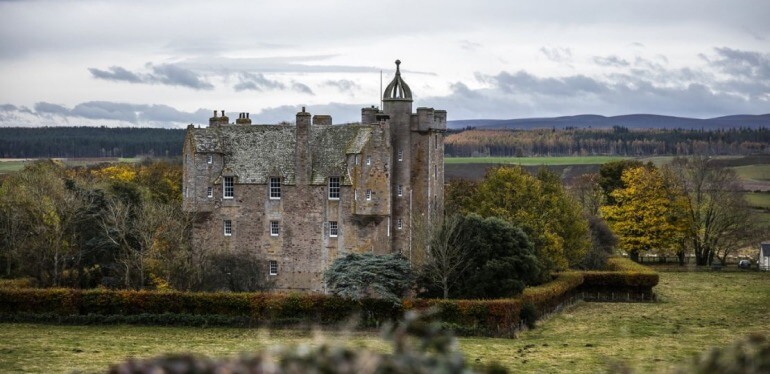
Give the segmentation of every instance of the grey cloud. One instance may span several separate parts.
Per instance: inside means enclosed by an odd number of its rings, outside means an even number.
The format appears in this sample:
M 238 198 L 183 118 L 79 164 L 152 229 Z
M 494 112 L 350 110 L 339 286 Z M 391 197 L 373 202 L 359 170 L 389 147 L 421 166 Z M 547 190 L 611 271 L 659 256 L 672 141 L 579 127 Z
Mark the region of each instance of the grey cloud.
M 105 70 L 94 68 L 88 68 L 89 71 L 94 78 L 119 82 L 139 83 L 150 84 L 161 84 L 165 85 L 186 87 L 198 90 L 210 90 L 215 87 L 207 82 L 198 74 L 188 69 L 172 64 L 162 64 L 158 65 L 148 64 L 148 66 L 153 72 L 146 74 L 135 73 L 119 66 L 113 66 Z
M 593 61 L 597 64 L 602 66 L 621 67 L 626 67 L 630 65 L 628 61 L 617 56 L 612 55 L 604 57 L 598 56 L 593 57 Z
M 136 74 L 125 69 L 125 68 L 117 66 L 108 67 L 109 71 L 107 71 L 95 68 L 90 68 L 88 69 L 94 78 L 115 81 L 123 81 L 133 83 L 143 83 L 143 80 Z
M 84 102 L 77 105 L 71 110 L 70 114 L 77 117 L 81 117 L 90 119 L 109 120 L 117 120 L 135 123 L 137 122 L 137 111 L 141 109 L 141 106 L 131 104 L 100 101 Z
M 0 111 L 15 111 L 19 109 L 14 105 L 10 104 L 9 104 L 4 104 L 0 105 Z
M 482 44 L 475 42 L 467 40 L 461 40 L 460 43 L 460 47 L 465 50 L 470 51 L 474 51 L 481 47 L 483 45 Z
M 278 81 L 268 79 L 263 74 L 257 73 L 257 74 L 245 72 L 237 73 L 238 84 L 237 82 L 232 88 L 236 91 L 243 91 L 247 90 L 262 91 L 281 89 L 285 89 L 285 85 Z
M 302 93 L 312 95 L 314 95 L 314 93 L 310 87 L 304 84 L 297 82 L 293 82 L 292 85 L 292 90 Z
M 324 85 L 334 87 L 343 92 L 349 92 L 355 89 L 360 89 L 360 85 L 351 80 L 342 79 L 340 80 L 328 80 L 323 83 Z
M 570 48 L 550 47 L 541 47 L 540 52 L 544 54 L 549 60 L 556 62 L 563 63 L 569 63 L 572 59 L 572 53 Z
M 706 58 L 710 64 L 725 73 L 743 78 L 770 80 L 770 54 L 765 54 L 758 52 L 737 50 L 726 47 L 715 48 L 717 55 L 716 59 L 710 59 Z
M 70 110 L 61 105 L 44 102 L 39 102 L 34 105 L 34 110 L 38 113 L 49 114 L 68 115 L 70 112 Z
M 331 103 L 320 105 L 306 105 L 302 104 L 294 105 L 286 105 L 264 109 L 258 113 L 250 115 L 255 123 L 268 124 L 278 123 L 284 121 L 294 122 L 296 113 L 305 105 L 307 111 L 313 114 L 327 114 L 331 115 L 335 124 L 356 122 L 360 122 L 360 118 L 361 108 L 371 106 L 366 104 L 354 104 Z
M 491 83 L 503 92 L 510 93 L 534 93 L 546 95 L 567 96 L 571 96 L 582 95 L 586 93 L 602 93 L 607 89 L 600 83 L 592 78 L 582 75 L 578 75 L 560 78 L 540 78 L 528 73 L 524 71 L 520 71 L 512 75 L 506 72 L 502 72 L 494 76 L 486 76 L 486 82 Z
M 171 64 L 152 65 L 153 73 L 151 79 L 158 82 L 169 85 L 188 87 L 199 90 L 210 90 L 214 88 L 214 86 L 203 80 L 199 75 L 188 69 Z

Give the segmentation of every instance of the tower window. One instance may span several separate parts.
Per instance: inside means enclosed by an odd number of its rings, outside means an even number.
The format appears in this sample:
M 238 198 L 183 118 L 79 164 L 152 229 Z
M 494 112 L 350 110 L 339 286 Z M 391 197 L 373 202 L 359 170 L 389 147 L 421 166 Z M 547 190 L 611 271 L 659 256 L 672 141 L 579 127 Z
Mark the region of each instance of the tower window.
M 398 152 L 398 156 L 397 157 L 398 161 L 403 161 L 403 150 L 399 150 Z
M 278 265 L 277 261 L 273 260 L 270 260 L 269 263 L 269 275 L 277 275 L 278 273 Z
M 371 189 L 367 189 L 366 192 L 366 200 L 371 200 L 372 198 L 372 193 Z
M 398 218 L 396 227 L 398 230 L 402 230 L 403 228 L 403 220 L 402 218 Z
M 366 159 L 366 165 L 371 165 L 371 156 L 367 156 Z
M 213 162 L 213 155 L 208 155 L 207 158 L 207 162 L 208 164 L 212 164 Z
M 438 137 L 437 133 L 434 137 L 434 149 L 437 149 L 438 147 Z
M 226 199 L 230 199 L 234 198 L 234 177 L 224 177 L 223 182 L 223 197 Z
M 337 237 L 339 232 L 338 226 L 338 222 L 336 221 L 329 221 L 329 236 L 332 237 Z
M 223 225 L 224 235 L 227 236 L 231 236 L 232 234 L 232 221 L 230 220 L 225 220 L 223 221 Z
M 281 197 L 281 181 L 279 177 L 270 177 L 269 182 L 269 198 L 272 199 L 280 199 Z
M 402 185 L 398 185 L 397 188 L 397 196 L 403 196 L 403 187 Z
M 329 187 L 328 185 L 329 191 L 329 199 L 332 200 L 338 200 L 340 197 L 340 177 L 329 177 Z
M 280 232 L 280 230 L 279 221 L 270 221 L 270 235 L 273 236 L 279 236 Z
M 211 186 L 207 187 L 207 196 L 208 198 L 212 198 L 213 196 L 213 188 L 214 187 Z
M 437 179 L 437 165 L 434 165 L 434 179 Z

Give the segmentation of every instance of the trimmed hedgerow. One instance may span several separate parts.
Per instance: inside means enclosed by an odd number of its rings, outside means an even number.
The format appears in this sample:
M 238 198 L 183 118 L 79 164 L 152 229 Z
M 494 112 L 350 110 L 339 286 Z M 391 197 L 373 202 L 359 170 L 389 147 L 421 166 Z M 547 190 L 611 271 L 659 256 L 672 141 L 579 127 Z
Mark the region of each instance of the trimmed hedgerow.
M 605 272 L 566 272 L 555 275 L 551 282 L 525 289 L 519 297 L 506 299 L 478 300 L 406 299 L 400 304 L 381 299 L 354 300 L 331 295 L 290 293 L 210 293 L 53 289 L 43 289 L 12 287 L 0 287 L 0 320 L 9 321 L 20 320 L 62 323 L 124 323 L 168 325 L 263 325 L 332 324 L 343 322 L 357 314 L 360 326 L 375 327 L 402 317 L 405 310 L 435 309 L 434 316 L 458 333 L 508 337 L 513 336 L 522 323 L 522 307 L 528 305 L 525 315 L 529 323 L 533 312 L 538 319 L 591 292 L 594 299 L 603 301 L 605 293 L 626 292 L 628 299 L 651 299 L 652 287 L 658 283 L 658 275 L 647 268 L 624 259 L 612 258 L 609 263 L 613 271 Z

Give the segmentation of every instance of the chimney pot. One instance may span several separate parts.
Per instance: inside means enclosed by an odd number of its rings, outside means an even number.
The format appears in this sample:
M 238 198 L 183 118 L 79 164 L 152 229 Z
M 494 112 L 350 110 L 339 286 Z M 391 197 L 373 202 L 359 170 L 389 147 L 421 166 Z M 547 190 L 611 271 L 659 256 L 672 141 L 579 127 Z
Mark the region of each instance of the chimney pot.
M 225 115 L 225 111 L 223 110 L 221 110 L 221 114 L 223 118 Z

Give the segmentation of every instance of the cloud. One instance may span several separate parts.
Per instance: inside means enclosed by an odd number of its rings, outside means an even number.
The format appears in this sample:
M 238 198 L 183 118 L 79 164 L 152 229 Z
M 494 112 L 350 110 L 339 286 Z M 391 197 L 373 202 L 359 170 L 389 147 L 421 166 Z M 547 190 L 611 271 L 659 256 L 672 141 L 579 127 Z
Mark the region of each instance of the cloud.
M 314 93 L 310 87 L 304 84 L 297 82 L 293 82 L 292 85 L 292 90 L 302 93 L 312 95 L 314 95 Z
M 103 101 L 90 101 L 77 104 L 70 109 L 61 105 L 44 102 L 39 102 L 34 105 L 34 111 L 10 104 L 0 105 L 0 112 L 5 113 L 0 120 L 0 125 L 27 126 L 54 126 L 71 124 L 101 126 L 142 126 L 165 127 L 181 127 L 190 123 L 204 123 L 211 115 L 212 111 L 208 109 L 199 109 L 193 112 L 182 111 L 166 105 L 150 104 L 137 104 Z
M 513 74 L 506 72 L 502 72 L 494 76 L 481 76 L 481 80 L 491 84 L 504 93 L 535 94 L 557 96 L 570 96 L 583 95 L 586 93 L 600 93 L 606 91 L 606 87 L 601 83 L 592 78 L 582 75 L 554 78 L 540 78 L 524 71 L 519 71 Z
M 234 90 L 239 92 L 248 90 L 259 91 L 264 91 L 281 89 L 285 89 L 285 85 L 278 81 L 268 79 L 262 73 L 255 74 L 247 72 L 241 72 L 237 74 L 238 83 L 233 86 Z
M 152 81 L 174 86 L 180 86 L 192 88 L 198 90 L 210 90 L 214 88 L 214 86 L 203 80 L 199 75 L 188 69 L 177 66 L 173 64 L 152 65 L 153 74 L 150 76 Z
M 626 67 L 630 65 L 628 61 L 617 56 L 612 55 L 604 57 L 598 56 L 593 57 L 593 61 L 597 64 L 601 66 L 612 67 Z
M 166 64 L 154 65 L 150 63 L 146 65 L 151 69 L 151 73 L 142 74 L 133 72 L 119 66 L 113 66 L 105 70 L 94 68 L 87 68 L 94 78 L 118 82 L 140 83 L 147 84 L 160 84 L 172 86 L 178 86 L 190 88 L 197 90 L 211 90 L 215 87 L 203 79 L 202 76 L 188 69 L 172 64 Z
M 539 51 L 549 59 L 549 60 L 560 63 L 568 63 L 572 61 L 572 52 L 570 48 L 552 47 L 541 47 Z
M 94 78 L 115 81 L 123 81 L 131 83 L 143 83 L 143 79 L 136 74 L 125 69 L 125 68 L 117 66 L 111 66 L 108 71 L 95 68 L 88 68 Z
M 722 72 L 733 76 L 737 78 L 770 80 L 770 54 L 750 51 L 746 51 L 734 49 L 727 47 L 715 48 L 717 55 L 714 59 L 707 58 L 708 63 Z
M 361 108 L 369 106 L 365 104 L 356 104 L 336 103 L 332 103 L 317 105 L 307 105 L 303 104 L 293 105 L 284 105 L 270 108 L 266 108 L 255 114 L 251 114 L 254 123 L 265 124 L 273 124 L 285 121 L 294 121 L 297 112 L 304 106 L 309 113 L 316 114 L 326 114 L 331 115 L 335 124 L 360 122 L 360 118 Z
M 341 92 L 346 92 L 350 93 L 351 91 L 356 90 L 362 88 L 357 83 L 351 80 L 342 79 L 340 80 L 328 80 L 323 83 L 323 85 L 337 88 Z

